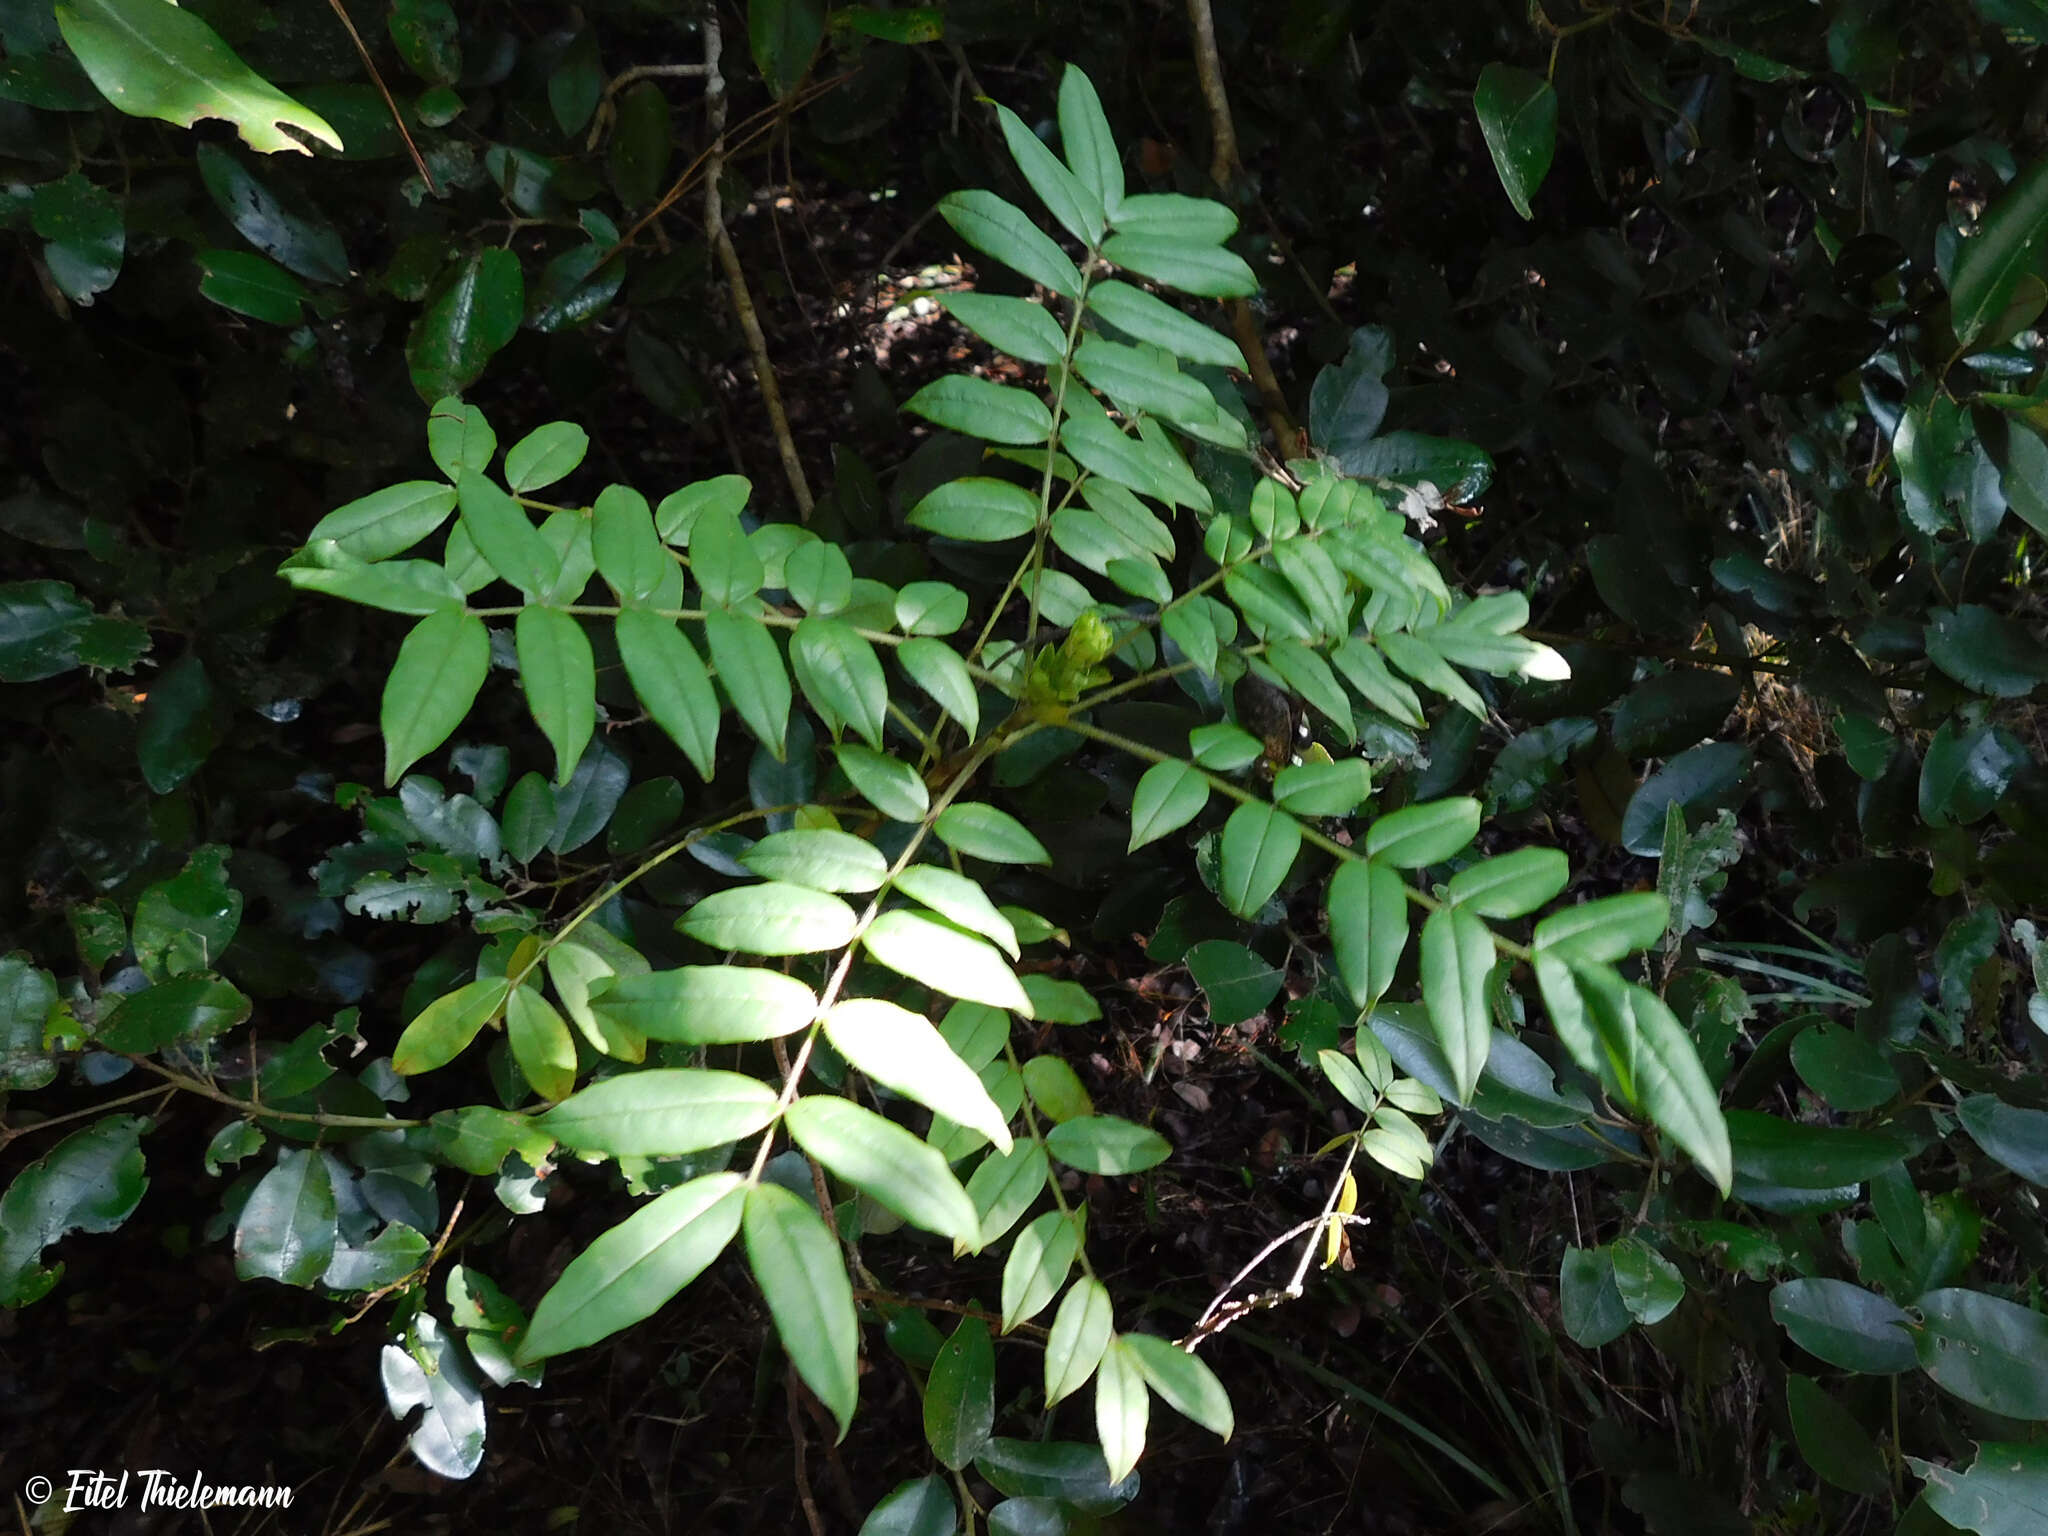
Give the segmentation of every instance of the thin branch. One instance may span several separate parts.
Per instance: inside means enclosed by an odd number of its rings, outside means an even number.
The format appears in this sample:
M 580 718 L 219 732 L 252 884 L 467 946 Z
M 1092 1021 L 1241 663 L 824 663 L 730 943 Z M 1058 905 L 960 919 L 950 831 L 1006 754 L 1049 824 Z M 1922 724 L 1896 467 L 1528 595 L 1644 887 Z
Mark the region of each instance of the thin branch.
M 735 314 L 746 341 L 760 393 L 801 521 L 808 524 L 815 504 L 793 438 L 772 363 L 744 271 L 724 221 L 720 183 L 723 161 L 727 96 L 720 68 L 723 35 L 715 9 L 704 18 L 706 99 L 711 147 L 705 171 L 704 224 L 726 278 Z
M 1210 0 L 1187 0 L 1200 88 L 1209 114 L 1212 142 L 1211 179 L 1226 200 L 1235 201 L 1234 190 L 1243 173 L 1216 38 Z M 1235 339 L 1243 355 L 1282 458 L 1299 453 L 1301 436 L 1267 356 L 1255 315 L 1247 299 L 1237 298 L 1225 302 Z
M 433 175 L 409 132 L 392 94 L 381 75 L 357 29 L 340 0 L 329 0 L 330 6 L 347 32 L 402 138 L 407 150 L 427 187 L 428 193 L 438 199 L 442 195 Z

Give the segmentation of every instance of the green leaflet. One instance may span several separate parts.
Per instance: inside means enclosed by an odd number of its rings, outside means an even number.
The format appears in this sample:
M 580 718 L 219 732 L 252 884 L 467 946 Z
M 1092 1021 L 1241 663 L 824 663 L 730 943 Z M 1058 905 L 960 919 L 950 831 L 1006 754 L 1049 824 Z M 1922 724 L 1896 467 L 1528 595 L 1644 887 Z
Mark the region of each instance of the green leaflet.
M 924 1405 L 924 1423 L 927 1440 L 940 1463 L 957 1472 L 969 1465 L 989 1439 L 995 1419 L 995 1355 L 985 1322 L 965 1317 L 940 1351 L 930 1371 Z M 946 1494 L 946 1515 L 952 1517 L 950 1494 Z
M 816 1016 L 817 998 L 801 981 L 763 968 L 735 966 L 683 966 L 670 970 L 610 977 L 590 987 L 589 1007 L 596 1016 L 648 1038 L 700 1045 L 743 1043 L 786 1035 L 804 1027 Z
M 1050 865 L 1053 858 L 1036 836 L 1011 815 L 983 802 L 956 801 L 937 816 L 933 831 L 942 842 L 960 854 L 998 863 Z
M 922 1015 L 881 999 L 861 998 L 839 1002 L 825 1017 L 825 1036 L 847 1061 L 878 1083 L 984 1135 L 1000 1149 L 1007 1152 L 1012 1145 L 1007 1116 L 998 1108 L 981 1079 Z M 877 927 L 894 914 L 884 914 Z
M 1485 987 L 1495 959 L 1492 935 L 1477 913 L 1455 906 L 1432 913 L 1422 926 L 1421 967 L 1423 997 L 1436 1038 L 1451 1068 L 1457 1099 L 1469 1103 L 1491 1046 L 1491 1023 Z
M 889 688 L 874 647 L 851 626 L 835 619 L 814 616 L 803 619 L 791 637 L 789 652 L 790 666 L 810 703 L 834 734 L 848 726 L 879 751 Z
M 1029 998 L 999 952 L 988 943 L 936 919 L 905 910 L 893 910 L 879 916 L 862 937 L 869 955 L 892 970 L 955 998 L 1002 1008 L 1028 1018 L 1035 1012 Z
M 733 1072 L 674 1068 L 651 1068 L 608 1078 L 582 1089 L 538 1118 L 538 1128 L 572 1149 L 621 1157 L 664 1157 L 699 1151 L 737 1140 L 765 1128 L 776 1116 L 777 1093 L 757 1080 Z
M 966 664 L 952 647 L 939 640 L 921 637 L 907 640 L 895 648 L 896 660 L 910 678 L 961 726 L 970 740 L 978 735 L 980 715 L 978 691 Z
M 411 764 L 446 741 L 466 716 L 489 671 L 490 639 L 483 621 L 458 608 L 445 608 L 427 616 L 406 636 L 385 686 L 379 719 L 385 742 L 385 782 L 394 785 Z
M 846 1099 L 823 1095 L 800 1097 L 785 1111 L 784 1120 L 794 1140 L 829 1170 L 922 1229 L 952 1238 L 963 1250 L 978 1251 L 982 1243 L 975 1206 L 938 1151 L 902 1127 Z
M 703 618 L 706 640 L 720 684 L 745 723 L 771 755 L 781 762 L 785 754 L 789 712 L 792 696 L 790 681 L 771 633 L 758 618 L 714 610 Z
M 647 602 L 672 583 L 677 597 L 681 595 L 678 569 L 660 540 L 645 498 L 630 488 L 615 485 L 604 488 L 593 505 L 591 531 L 593 555 L 599 573 L 614 588 L 623 603 Z
M 1149 1395 L 1142 1372 L 1121 1336 L 1112 1334 L 1099 1362 L 1096 1377 L 1095 1420 L 1110 1478 L 1119 1479 L 1131 1473 L 1145 1446 L 1149 1416 Z
M 810 954 L 840 949 L 852 940 L 858 923 L 853 909 L 837 896 L 790 883 L 770 881 L 717 892 L 699 901 L 676 921 L 678 930 L 715 949 L 766 955 Z
M 738 1230 L 746 1193 L 739 1173 L 714 1173 L 669 1190 L 602 1235 L 572 1261 L 538 1304 L 515 1355 L 524 1365 L 593 1344 L 652 1315 L 700 1274 L 724 1249 Z
M 842 1438 L 850 1424 L 858 1396 L 858 1327 L 849 1283 L 837 1240 L 808 1201 L 766 1181 L 746 1192 L 743 1228 L 748 1261 L 768 1305 L 786 1354 L 797 1372 L 837 1420 Z
M 1085 246 L 1093 246 L 1102 236 L 1105 213 L 1101 196 L 1066 167 L 1010 109 L 999 104 L 996 108 L 1000 130 L 1015 162 L 1038 197 L 1063 227 Z
M 1188 824 L 1205 809 L 1211 793 L 1208 781 L 1198 770 L 1180 760 L 1169 760 L 1152 765 L 1141 777 L 1133 793 L 1130 840 L 1127 851 L 1132 851 Z
M 544 1098 L 558 1102 L 573 1093 L 576 1074 L 576 1048 L 566 1023 L 534 986 L 521 986 L 512 992 L 506 1002 L 507 1035 L 514 1062 L 530 1086 Z
M 510 982 L 502 976 L 476 980 L 428 1005 L 405 1029 L 392 1053 L 392 1069 L 407 1076 L 434 1070 L 460 1054 L 490 1020 L 496 1017 L 510 995 Z
M 1091 1378 L 1111 1340 L 1112 1306 L 1108 1292 L 1093 1277 L 1085 1277 L 1074 1284 L 1059 1307 L 1047 1341 L 1044 1363 L 1045 1396 L 1049 1407 L 1079 1389 Z
M 1078 298 L 1083 284 L 1074 263 L 1015 206 L 982 189 L 971 189 L 950 194 L 939 203 L 939 213 L 968 244 L 1005 263 L 1020 274 L 1068 298 Z
M 568 782 L 593 732 L 595 723 L 595 667 L 590 644 L 576 618 L 555 609 L 531 606 L 522 609 L 514 624 L 522 686 L 534 719 L 555 750 L 558 786 Z
M 634 690 L 652 718 L 684 752 L 705 782 L 710 782 L 714 769 L 721 711 L 706 667 L 675 622 L 653 613 L 628 609 L 619 614 L 614 625 L 620 655 Z
M 1241 804 L 1225 823 L 1220 846 L 1221 874 L 1219 893 L 1226 906 L 1240 917 L 1253 918 L 1276 892 L 1290 871 L 1301 844 L 1301 826 L 1285 813 L 1258 801 Z

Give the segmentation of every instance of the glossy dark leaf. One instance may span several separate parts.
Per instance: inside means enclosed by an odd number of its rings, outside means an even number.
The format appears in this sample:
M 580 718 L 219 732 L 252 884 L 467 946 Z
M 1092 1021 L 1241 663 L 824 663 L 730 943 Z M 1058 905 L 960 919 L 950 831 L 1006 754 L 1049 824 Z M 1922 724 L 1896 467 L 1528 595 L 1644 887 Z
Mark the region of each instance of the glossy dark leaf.
M 1490 63 L 1482 71 L 1474 95 L 1474 105 L 1489 152 L 1511 204 L 1525 220 L 1532 217 L 1531 201 L 1549 171 L 1555 147 L 1558 112 L 1558 96 L 1547 80 L 1506 64 Z

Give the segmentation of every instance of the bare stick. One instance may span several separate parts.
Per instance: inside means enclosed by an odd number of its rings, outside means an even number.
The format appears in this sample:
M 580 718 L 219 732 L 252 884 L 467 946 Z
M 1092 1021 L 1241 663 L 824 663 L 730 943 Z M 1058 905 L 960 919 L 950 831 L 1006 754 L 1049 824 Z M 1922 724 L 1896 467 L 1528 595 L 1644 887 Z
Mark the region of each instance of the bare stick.
M 363 40 L 340 0 L 330 0 L 331 7 L 347 32 L 402 138 L 406 148 L 421 176 L 430 195 L 439 198 L 441 194 L 435 179 L 410 134 L 392 94 L 375 65 Z
M 758 385 L 785 472 L 802 521 L 808 523 L 815 504 L 796 449 L 765 340 L 741 263 L 725 226 L 720 188 L 727 100 L 720 66 L 722 35 L 716 10 L 707 13 L 704 21 L 706 96 L 712 151 L 705 169 L 705 228 L 725 274 L 735 313 L 746 341 Z
M 1235 201 L 1234 191 L 1242 169 L 1217 46 L 1210 0 L 1187 0 L 1200 86 L 1209 115 L 1212 139 L 1211 178 L 1227 201 Z M 1226 301 L 1225 309 L 1276 441 L 1275 447 L 1281 459 L 1297 456 L 1301 449 L 1300 435 L 1268 358 L 1256 319 L 1248 300 L 1240 298 Z
M 1179 1347 L 1191 1354 L 1205 1338 L 1221 1332 L 1247 1313 L 1268 1309 L 1301 1297 L 1316 1243 L 1331 1224 L 1366 1226 L 1371 1219 L 1335 1211 L 1359 1149 L 1354 1138 L 1338 1179 L 1334 1181 L 1321 1214 L 1297 1224 L 1271 1241 L 1218 1292 Z M 1270 1257 L 1289 1242 L 1305 1234 L 1311 1234 L 1286 1288 L 1259 1294 L 1234 1303 L 1228 1301 L 1232 1293 Z

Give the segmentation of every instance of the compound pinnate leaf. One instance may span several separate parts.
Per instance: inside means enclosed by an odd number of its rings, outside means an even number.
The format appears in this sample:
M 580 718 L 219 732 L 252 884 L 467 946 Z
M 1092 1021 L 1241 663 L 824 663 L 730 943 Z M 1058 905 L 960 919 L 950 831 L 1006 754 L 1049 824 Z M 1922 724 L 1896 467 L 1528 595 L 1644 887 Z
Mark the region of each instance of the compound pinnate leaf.
M 57 22 L 65 41 L 103 95 L 121 111 L 189 127 L 205 116 L 233 121 L 245 141 L 258 152 L 308 152 L 306 146 L 285 129 L 291 128 L 336 150 L 344 148 L 341 138 L 325 120 L 257 76 L 198 15 L 160 0 L 76 0 L 55 10 Z
M 786 1353 L 797 1372 L 836 1419 L 843 1440 L 858 1398 L 858 1328 L 851 1290 L 838 1242 L 808 1201 L 769 1181 L 748 1190 L 742 1226 L 749 1265 L 764 1295 Z
M 467 715 L 489 670 L 491 638 L 482 620 L 458 608 L 446 608 L 427 616 L 409 633 L 388 676 L 382 698 L 380 723 L 385 743 L 385 783 L 392 786 L 414 762 L 446 741 Z
M 738 1229 L 745 1197 L 742 1176 L 728 1172 L 699 1177 L 666 1192 L 605 1233 L 574 1259 L 539 1303 L 515 1355 L 519 1363 L 526 1364 L 594 1344 L 650 1316 L 699 1275 L 724 1250 Z

